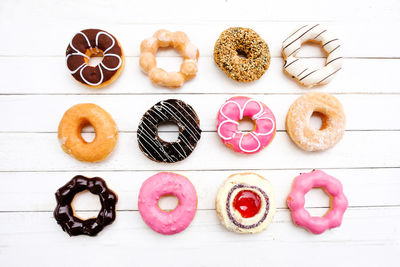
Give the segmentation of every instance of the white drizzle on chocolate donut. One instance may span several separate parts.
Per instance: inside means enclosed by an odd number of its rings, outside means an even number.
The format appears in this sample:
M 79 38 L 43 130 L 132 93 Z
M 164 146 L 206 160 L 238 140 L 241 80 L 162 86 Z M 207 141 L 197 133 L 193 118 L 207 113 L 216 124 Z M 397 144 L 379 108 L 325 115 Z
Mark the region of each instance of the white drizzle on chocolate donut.
M 151 159 L 158 162 L 165 162 L 170 163 L 182 160 L 189 156 L 195 148 L 198 141 L 200 140 L 201 132 L 197 115 L 191 106 L 180 100 L 172 99 L 168 99 L 157 103 L 144 114 L 140 122 L 137 135 L 139 147 L 146 156 Z M 166 142 L 158 137 L 158 125 L 164 122 L 173 122 L 179 127 L 180 133 L 176 142 Z
M 95 29 L 88 29 L 77 33 L 72 39 L 66 53 L 66 61 L 67 67 L 74 78 L 81 82 L 90 86 L 98 86 L 110 79 L 120 68 L 122 64 L 122 50 L 112 35 L 104 31 Z M 86 53 L 88 49 L 91 54 L 99 54 L 101 51 L 103 55 L 103 61 L 94 67 L 88 65 L 84 58 L 89 59 L 90 57 Z M 85 68 L 91 68 L 92 71 L 98 69 L 100 75 L 97 82 L 93 82 L 89 81 L 89 77 L 85 77 L 84 72 Z M 108 47 L 103 50 L 99 49 L 99 45 L 103 44 L 99 40 L 101 35 L 107 36 L 113 42 Z M 116 67 L 108 67 L 105 62 L 107 57 L 115 57 L 118 61 Z M 80 50 L 73 45 L 75 39 L 80 35 L 84 37 L 86 44 L 79 43 L 76 44 L 84 47 Z M 74 63 L 69 61 L 75 56 L 81 57 L 74 60 L 79 61 L 83 63 L 72 69 L 70 65 Z M 91 75 L 97 76 L 95 72 L 92 72 Z M 93 37 L 91 38 L 87 37 L 89 33 Z M 114 50 L 114 52 L 110 54 L 110 50 Z M 95 42 L 93 46 L 91 42 Z M 78 77 L 75 73 L 79 73 Z M 107 72 L 106 76 L 104 72 Z

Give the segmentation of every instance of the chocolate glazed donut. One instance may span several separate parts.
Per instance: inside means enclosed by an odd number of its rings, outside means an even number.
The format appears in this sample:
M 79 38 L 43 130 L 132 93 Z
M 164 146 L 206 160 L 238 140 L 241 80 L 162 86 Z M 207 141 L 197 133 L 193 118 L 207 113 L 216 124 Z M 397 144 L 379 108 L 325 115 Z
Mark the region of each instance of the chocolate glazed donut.
M 87 29 L 79 32 L 74 36 L 67 48 L 66 53 L 66 60 L 67 66 L 70 72 L 75 79 L 85 85 L 98 88 L 108 85 L 119 76 L 123 68 L 124 62 L 124 55 L 121 46 L 115 37 L 108 32 L 98 29 Z M 96 66 L 89 66 L 88 64 L 90 56 L 97 56 L 99 55 L 103 56 L 103 61 Z
M 54 211 L 54 216 L 57 222 L 62 228 L 66 232 L 71 236 L 84 235 L 95 236 L 106 226 L 112 223 L 116 217 L 116 204 L 118 199 L 116 194 L 108 188 L 104 180 L 98 177 L 90 178 L 79 175 L 73 178 L 65 185 L 57 190 L 55 194 L 57 202 L 57 205 Z M 96 218 L 90 218 L 86 220 L 83 220 L 75 216 L 74 210 L 71 205 L 72 202 L 76 194 L 87 189 L 90 193 L 98 195 L 101 203 L 101 210 Z
M 197 143 L 200 139 L 201 135 L 201 130 L 199 126 L 199 119 L 196 113 L 191 106 L 180 100 L 174 99 L 168 99 L 157 103 L 144 114 L 140 122 L 137 135 L 139 147 L 144 154 L 153 161 L 171 163 L 183 160 L 189 156 L 195 148 Z M 176 142 L 167 142 L 162 140 L 158 135 L 158 126 L 165 122 L 171 122 L 176 124 L 179 128 L 180 133 Z

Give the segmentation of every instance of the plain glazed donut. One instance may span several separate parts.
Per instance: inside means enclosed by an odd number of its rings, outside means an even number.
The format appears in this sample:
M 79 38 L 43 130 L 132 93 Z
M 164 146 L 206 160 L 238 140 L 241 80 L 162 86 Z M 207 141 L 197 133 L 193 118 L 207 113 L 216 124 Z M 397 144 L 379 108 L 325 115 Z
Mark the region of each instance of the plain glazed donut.
M 341 140 L 345 130 L 345 116 L 343 108 L 341 104 L 337 98 L 329 94 L 320 92 L 312 92 L 298 98 L 290 107 L 286 119 L 286 129 L 289 136 L 296 145 L 302 149 L 308 151 L 315 151 L 326 150 L 332 147 Z M 310 118 L 314 112 L 321 114 L 322 126 L 319 130 L 312 127 L 309 122 Z
M 337 179 L 320 170 L 315 170 L 309 173 L 302 173 L 294 179 L 292 190 L 287 198 L 287 204 L 291 211 L 293 222 L 297 225 L 305 228 L 315 234 L 320 234 L 329 229 L 340 226 L 342 221 L 343 215 L 348 206 L 348 201 L 343 192 L 343 188 L 341 182 Z M 330 197 L 330 210 L 322 217 L 312 217 L 304 207 L 305 203 L 305 194 L 315 187 L 322 188 Z
M 274 138 L 276 131 L 276 120 L 271 110 L 266 105 L 259 101 L 248 97 L 241 96 L 239 97 L 232 97 L 223 104 L 219 111 L 217 119 L 217 132 L 223 142 L 230 148 L 236 152 L 248 154 L 257 153 L 269 144 Z M 239 130 L 238 129 L 239 121 L 245 117 L 250 117 L 253 121 L 255 125 L 254 129 L 249 133 L 245 133 Z
M 142 70 L 149 75 L 151 81 L 155 84 L 162 86 L 173 88 L 181 87 L 185 81 L 194 78 L 198 70 L 197 63 L 199 55 L 199 51 L 195 45 L 191 42 L 185 33 L 179 31 L 175 32 L 171 32 L 163 29 L 157 31 L 153 36 L 142 41 L 140 48 L 141 53 L 139 63 Z M 161 68 L 158 69 L 155 55 L 157 52 L 159 47 L 172 47 L 178 50 L 183 58 L 184 59 L 181 65 L 179 72 L 167 72 Z
M 109 33 L 105 31 L 97 29 L 86 29 L 79 32 L 74 36 L 66 50 L 66 63 L 70 72 L 75 79 L 84 85 L 95 88 L 100 88 L 110 84 L 121 74 L 124 66 L 124 55 L 121 46 L 115 37 Z M 103 61 L 96 66 L 88 66 L 89 58 L 93 56 L 103 56 Z
M 95 236 L 106 226 L 112 223 L 116 217 L 116 205 L 118 198 L 114 192 L 108 188 L 106 182 L 100 177 L 89 178 L 79 175 L 72 179 L 55 193 L 57 205 L 54 211 L 54 216 L 57 222 L 62 228 L 66 232 L 71 236 L 84 235 Z M 77 194 L 86 190 L 93 194 L 98 195 L 101 203 L 101 209 L 96 218 L 91 218 L 84 220 L 75 216 L 75 211 L 72 206 L 72 202 Z
M 157 103 L 144 114 L 139 124 L 137 135 L 138 144 L 141 151 L 150 159 L 157 162 L 171 163 L 183 160 L 189 156 L 192 153 L 201 137 L 200 121 L 196 113 L 192 107 L 181 100 L 173 99 L 168 99 Z M 158 135 L 158 126 L 166 122 L 171 122 L 176 124 L 179 129 L 179 135 L 176 142 L 167 142 L 161 139 Z
M 291 34 L 288 38 L 284 40 L 282 47 L 282 54 L 285 60 L 284 67 L 284 71 L 293 78 L 296 79 L 299 84 L 306 87 L 312 87 L 329 83 L 335 74 L 341 69 L 343 62 L 341 47 L 339 39 L 329 33 L 327 29 L 318 24 L 313 25 L 306 25 L 301 27 Z M 300 50 L 302 43 L 311 42 L 319 44 L 327 56 L 325 63 L 325 66 L 320 69 L 312 69 L 311 67 L 307 67 L 302 58 L 296 58 L 296 53 Z
M 268 46 L 264 40 L 253 30 L 248 28 L 234 27 L 223 31 L 214 46 L 214 60 L 220 69 L 230 78 L 236 81 L 243 82 L 249 82 L 260 79 L 262 75 L 266 72 L 269 67 L 270 61 L 270 54 Z
M 58 138 L 64 151 L 78 160 L 90 162 L 98 162 L 104 160 L 113 150 L 118 139 L 118 132 L 116 124 L 109 113 L 108 113 L 100 107 L 94 104 L 86 103 L 88 104 L 77 104 L 66 111 L 59 125 L 58 132 Z M 81 133 L 82 128 L 88 125 L 94 126 L 96 136 L 93 141 L 88 143 L 82 138 Z
M 195 189 L 191 182 L 185 177 L 175 173 L 165 172 L 161 172 L 150 177 L 143 183 L 139 193 L 138 205 L 139 211 L 144 221 L 150 228 L 159 233 L 166 235 L 170 235 L 178 233 L 187 228 L 195 216 L 197 205 L 197 194 Z M 172 195 L 178 199 L 178 205 L 173 211 L 165 211 L 160 208 L 158 204 L 161 196 Z
M 272 220 L 276 211 L 276 205 L 274 191 L 272 185 L 268 180 L 257 174 L 253 173 L 238 173 L 230 176 L 223 184 L 218 191 L 216 199 L 216 211 L 221 222 L 227 229 L 234 232 L 246 234 L 253 233 L 257 233 L 265 230 Z

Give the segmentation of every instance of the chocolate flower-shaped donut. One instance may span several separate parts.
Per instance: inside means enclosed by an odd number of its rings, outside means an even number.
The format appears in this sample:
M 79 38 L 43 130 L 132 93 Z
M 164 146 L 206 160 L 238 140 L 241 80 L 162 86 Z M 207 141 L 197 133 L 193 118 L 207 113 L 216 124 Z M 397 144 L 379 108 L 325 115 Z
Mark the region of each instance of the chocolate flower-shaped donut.
M 75 177 L 65 185 L 57 190 L 56 194 L 57 205 L 54 211 L 54 216 L 61 228 L 71 236 L 82 235 L 96 236 L 105 226 L 110 224 L 115 220 L 116 214 L 117 195 L 111 190 L 107 186 L 104 180 L 98 177 L 90 178 L 79 175 Z M 90 193 L 98 195 L 101 203 L 101 210 L 96 218 L 90 218 L 86 220 L 83 220 L 75 216 L 75 212 L 71 205 L 75 195 L 87 189 Z

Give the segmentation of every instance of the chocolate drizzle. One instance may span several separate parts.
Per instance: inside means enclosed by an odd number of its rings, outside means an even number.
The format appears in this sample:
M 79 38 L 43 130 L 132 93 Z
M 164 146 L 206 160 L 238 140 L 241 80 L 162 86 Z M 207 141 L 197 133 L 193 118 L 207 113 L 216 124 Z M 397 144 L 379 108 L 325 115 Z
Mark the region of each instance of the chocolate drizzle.
M 95 236 L 106 226 L 112 223 L 115 219 L 116 215 L 116 211 L 115 207 L 117 202 L 117 195 L 108 188 L 104 180 L 98 177 L 90 178 L 79 175 L 73 178 L 65 185 L 57 190 L 55 194 L 57 203 L 57 205 L 54 211 L 54 216 L 57 222 L 62 228 L 66 232 L 71 236 L 84 235 Z M 98 195 L 101 203 L 101 210 L 96 218 L 90 218 L 86 220 L 82 220 L 74 215 L 74 211 L 71 204 L 76 194 L 87 189 L 90 193 Z
M 269 210 L 269 199 L 267 195 L 261 188 L 254 186 L 251 185 L 237 184 L 230 190 L 227 197 L 226 206 L 228 216 L 232 223 L 241 228 L 246 229 L 251 229 L 256 227 L 260 225 L 267 217 Z M 265 200 L 266 204 L 265 210 L 263 215 L 261 219 L 256 223 L 251 225 L 245 225 L 238 222 L 233 216 L 230 209 L 231 199 L 232 193 L 237 189 L 245 189 L 247 188 L 254 189 L 261 193 Z
M 107 81 L 112 78 L 122 65 L 122 50 L 114 36 L 104 31 L 97 29 L 86 29 L 76 34 L 71 41 L 66 50 L 66 60 L 67 66 L 74 78 L 80 82 L 92 86 L 97 86 Z M 96 66 L 90 66 L 86 63 L 91 54 L 92 55 L 96 55 L 98 54 L 103 54 L 103 59 L 101 63 Z
M 199 120 L 197 115 L 191 106 L 180 100 L 174 99 L 168 99 L 157 103 L 144 114 L 140 122 L 137 135 L 139 147 L 146 156 L 154 161 L 170 163 L 180 161 L 189 156 L 195 148 L 197 143 L 200 139 L 201 135 L 201 130 L 199 126 Z M 176 124 L 179 128 L 180 133 L 176 142 L 167 142 L 158 137 L 158 126 L 165 122 L 171 122 Z

